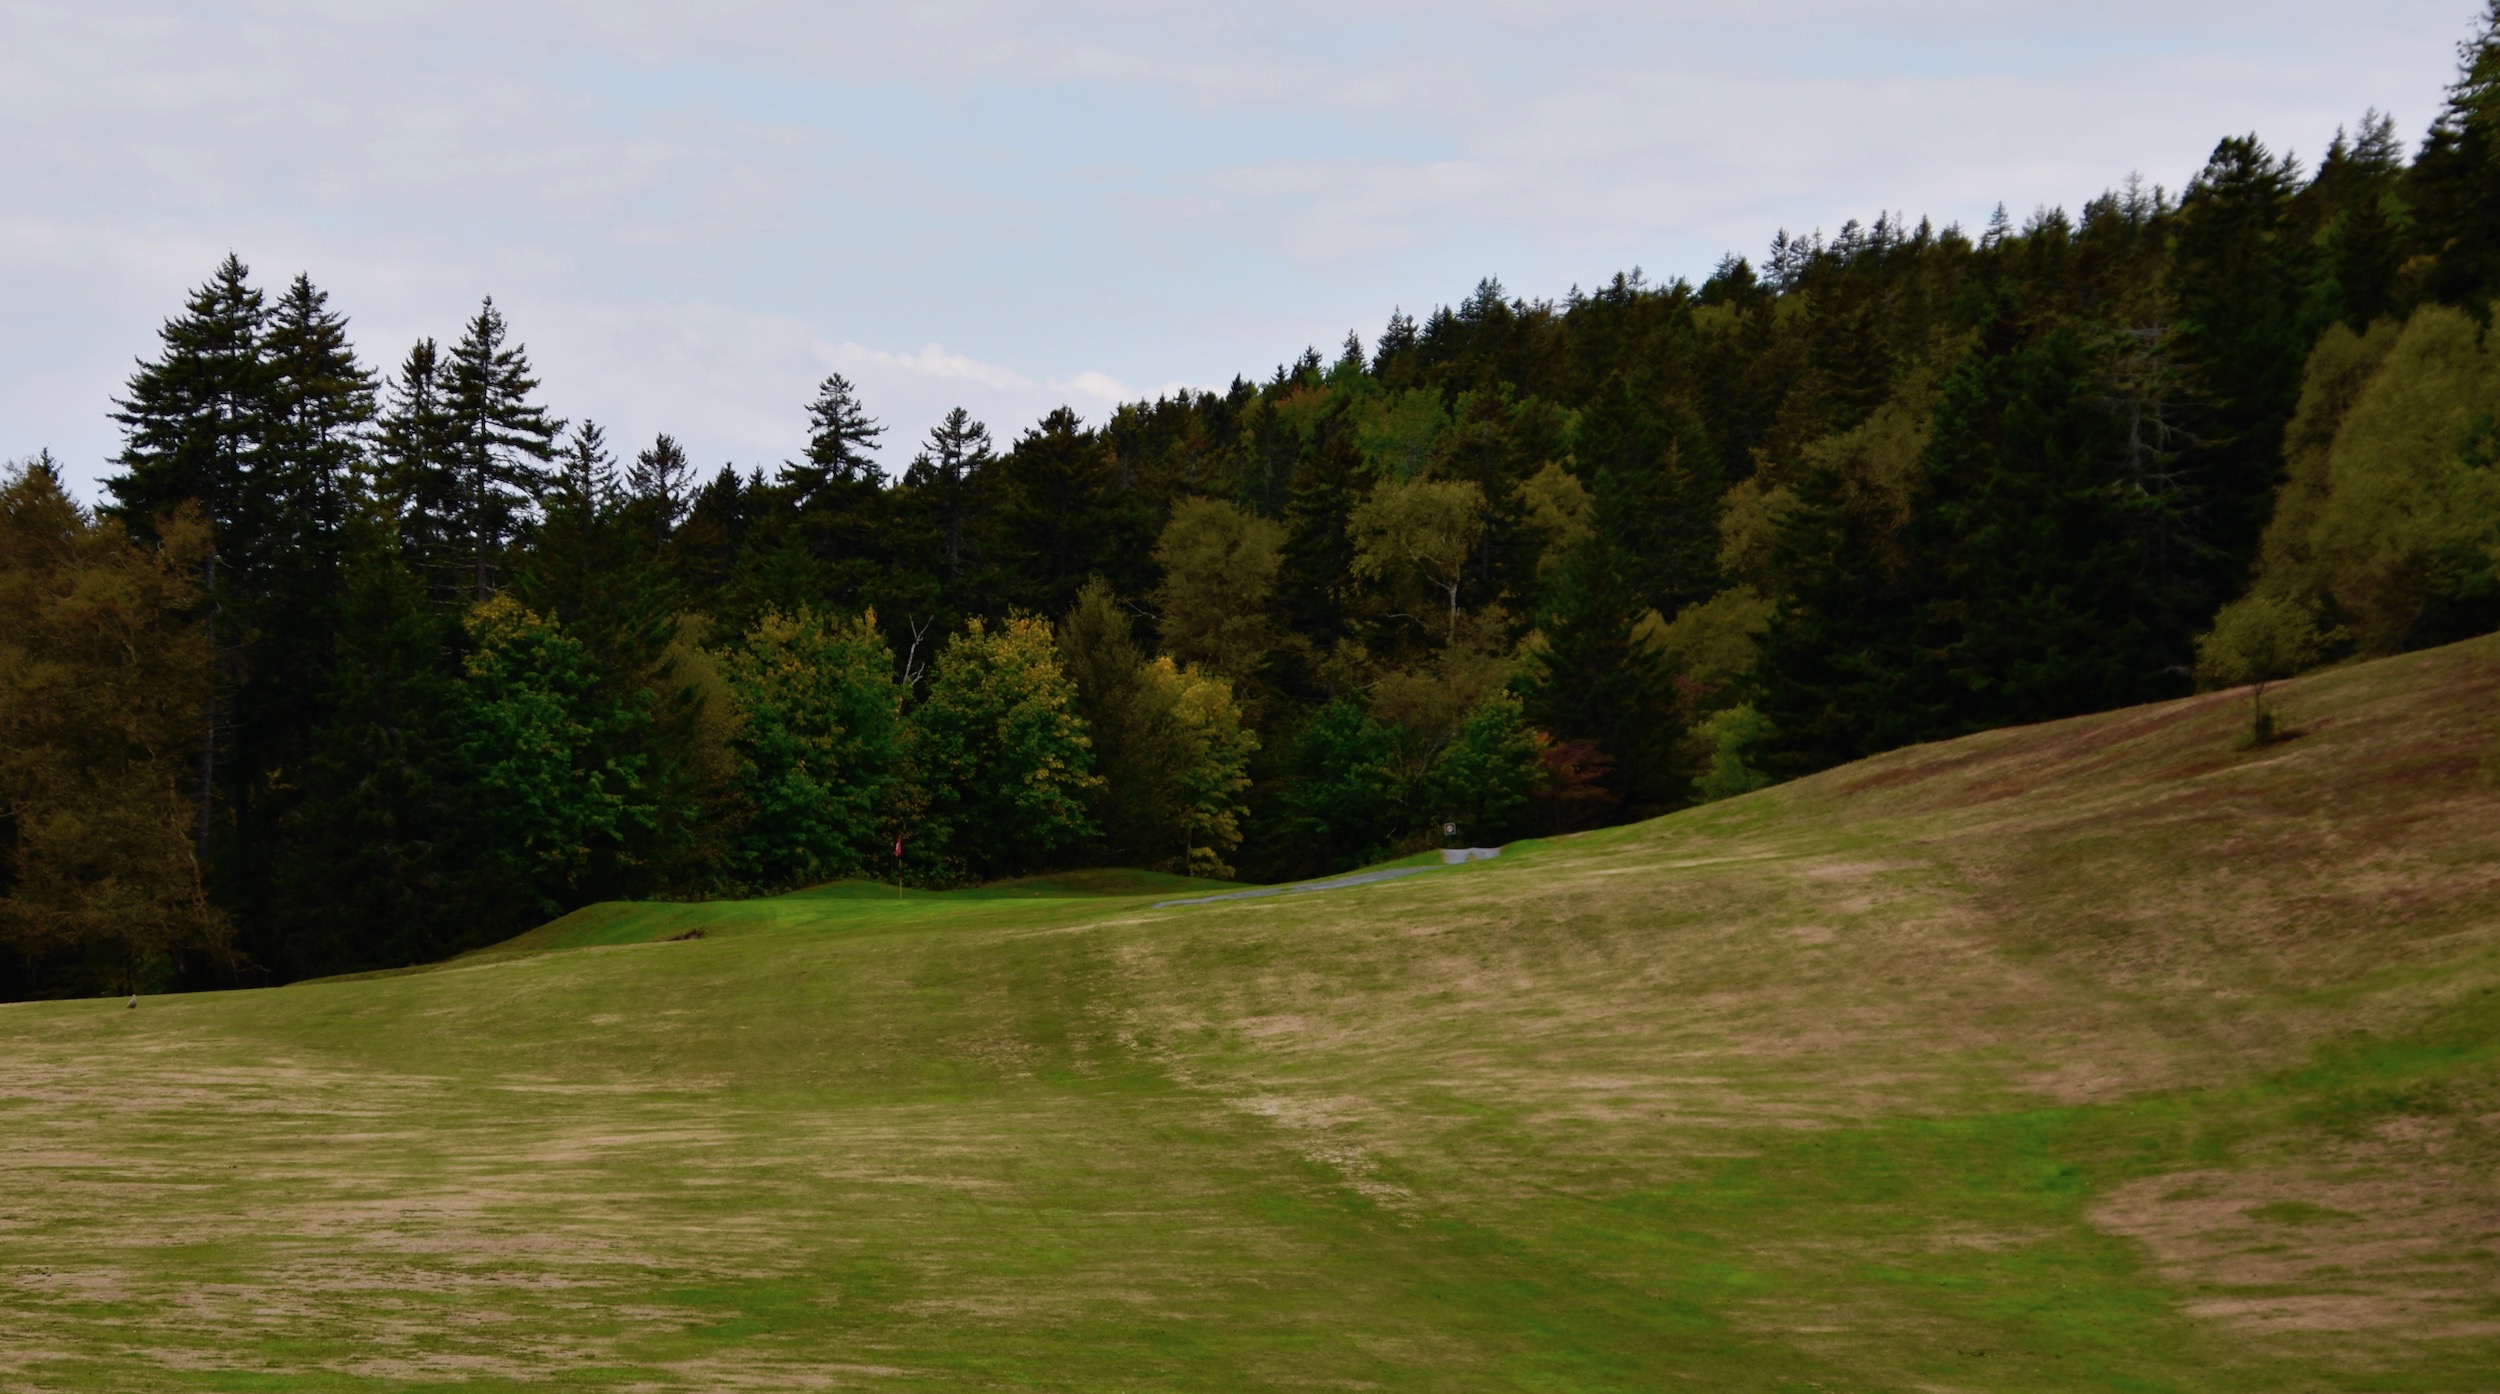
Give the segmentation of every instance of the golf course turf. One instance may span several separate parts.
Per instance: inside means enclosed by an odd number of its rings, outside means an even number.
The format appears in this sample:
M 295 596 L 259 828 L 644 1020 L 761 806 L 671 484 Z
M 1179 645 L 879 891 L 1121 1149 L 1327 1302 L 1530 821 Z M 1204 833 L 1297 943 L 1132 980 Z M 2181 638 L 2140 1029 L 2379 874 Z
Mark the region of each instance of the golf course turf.
M 261 991 L 0 1006 L 0 1390 L 434 1390 L 2493 1390 L 2500 1369 L 2500 640 L 2319 673 L 2270 691 L 2296 736 L 2250 749 L 2245 693 L 2226 693 L 1915 748 L 1641 825 L 1513 846 L 1495 858 L 1325 893 L 1154 907 L 1228 887 L 1113 871 L 938 895 L 851 884 L 753 902 L 592 906 L 503 946 L 431 968 Z

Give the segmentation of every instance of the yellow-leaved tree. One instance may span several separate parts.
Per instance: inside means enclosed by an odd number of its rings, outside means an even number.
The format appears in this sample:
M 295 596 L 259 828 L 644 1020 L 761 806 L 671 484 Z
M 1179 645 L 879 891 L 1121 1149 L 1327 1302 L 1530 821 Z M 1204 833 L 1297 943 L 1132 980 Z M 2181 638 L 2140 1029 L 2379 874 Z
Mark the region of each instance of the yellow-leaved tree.
M 1229 680 L 1203 667 L 1165 656 L 1147 660 L 1136 646 L 1128 617 L 1107 585 L 1098 578 L 1086 585 L 1058 629 L 1058 646 L 1089 733 L 1101 781 L 1093 793 L 1103 852 L 1119 861 L 1199 876 L 1230 876 L 1229 857 L 1241 842 L 1250 757 L 1258 747 Z
M 47 455 L 0 476 L 0 935 L 43 969 L 38 986 L 45 991 L 137 990 L 170 975 L 177 952 L 225 950 L 228 923 L 208 902 L 196 853 L 198 756 L 213 654 L 197 619 L 197 573 L 209 547 L 208 528 L 189 507 L 158 521 L 156 546 L 135 545 L 117 521 L 96 519 L 67 495 Z
M 1269 613 L 1286 536 L 1282 526 L 1228 501 L 1194 497 L 1177 504 L 1152 554 L 1164 577 L 1155 594 L 1163 646 L 1185 661 L 1202 663 L 1237 681 L 1252 680 L 1278 641 L 1278 628 Z

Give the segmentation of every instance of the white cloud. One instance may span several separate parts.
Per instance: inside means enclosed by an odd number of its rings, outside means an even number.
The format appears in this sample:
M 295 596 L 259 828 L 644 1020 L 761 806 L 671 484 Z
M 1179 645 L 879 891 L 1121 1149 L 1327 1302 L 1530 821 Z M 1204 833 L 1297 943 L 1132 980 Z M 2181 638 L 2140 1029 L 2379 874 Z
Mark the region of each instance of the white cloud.
M 1078 398 L 1088 399 L 1099 407 L 1113 407 L 1138 395 L 1123 383 L 1107 374 L 1092 370 L 1085 370 L 1062 382 L 1053 384 L 1054 388 Z
M 912 353 L 895 353 L 846 342 L 836 345 L 818 345 L 818 357 L 833 367 L 855 371 L 888 369 L 949 382 L 966 382 L 998 390 L 1019 391 L 1031 388 L 1031 381 L 1010 369 L 946 351 L 933 341 Z

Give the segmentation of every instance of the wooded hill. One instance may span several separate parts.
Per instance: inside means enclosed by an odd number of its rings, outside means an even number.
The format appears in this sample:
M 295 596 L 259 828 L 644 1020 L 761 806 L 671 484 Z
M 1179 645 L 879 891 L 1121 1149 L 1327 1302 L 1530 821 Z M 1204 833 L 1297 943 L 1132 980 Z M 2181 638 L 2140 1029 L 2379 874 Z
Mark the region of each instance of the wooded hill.
M 1321 871 L 1454 836 L 1473 843 L 1633 819 L 1912 742 L 2095 710 L 2476 634 L 2500 622 L 2500 489 L 2491 470 L 2500 355 L 2485 326 L 2500 279 L 2500 3 L 2469 38 L 2448 104 L 2410 155 L 2388 118 L 2368 114 L 2312 166 L 2234 136 L 2178 194 L 2132 180 L 2084 205 L 1963 230 L 1889 214 L 1728 259 L 1699 286 L 1626 274 L 1558 301 L 1523 301 L 1489 280 L 1461 302 L 1228 389 L 1127 405 L 1095 425 L 1061 409 L 1004 443 L 959 410 L 890 478 L 871 457 L 882 428 L 838 376 L 808 405 L 809 449 L 773 471 L 700 473 L 672 438 L 612 447 L 593 423 L 558 421 L 491 300 L 448 347 L 420 342 L 383 375 L 358 359 L 340 315 L 304 276 L 271 296 L 231 257 L 169 322 L 119 404 L 127 442 L 101 518 L 79 514 L 40 460 L 11 476 L 0 615 L 0 905 L 11 992 L 266 980 L 429 959 L 598 899 L 740 895 L 859 875 L 936 886 L 1087 863 L 1266 878 Z

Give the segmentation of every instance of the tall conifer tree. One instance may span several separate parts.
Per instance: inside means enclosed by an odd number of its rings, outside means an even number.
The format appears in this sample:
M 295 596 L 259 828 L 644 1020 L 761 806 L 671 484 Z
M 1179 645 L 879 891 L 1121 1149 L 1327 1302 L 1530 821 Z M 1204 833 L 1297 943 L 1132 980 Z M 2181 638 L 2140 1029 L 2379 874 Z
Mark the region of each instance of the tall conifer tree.
M 226 690 L 231 686 L 236 594 L 247 594 L 270 517 L 253 476 L 271 425 L 271 385 L 263 339 L 267 316 L 263 294 L 250 284 L 248 268 L 231 252 L 208 281 L 191 294 L 183 313 L 160 328 L 161 356 L 139 365 L 114 416 L 125 432 L 121 474 L 106 482 L 115 502 L 109 511 L 145 537 L 156 519 L 185 502 L 196 502 L 209 526 L 209 544 L 201 566 L 207 631 L 218 662 L 203 704 L 196 784 L 196 836 L 203 858 L 211 846 Z
M 2434 300 L 2477 309 L 2500 293 L 2500 185 L 2500 0 L 2488 0 L 2471 36 L 2459 46 L 2459 69 L 2443 107 L 2405 180 L 2405 192 L 2417 211 L 2413 230 L 2414 251 L 2430 258 L 2422 289 Z
M 882 471 L 870 452 L 885 429 L 868 416 L 852 384 L 839 373 L 826 377 L 808 407 L 809 435 L 805 458 L 784 465 L 779 483 L 797 509 L 798 536 L 817 563 L 819 582 L 838 605 L 860 606 L 870 601 L 868 590 L 884 571 L 887 524 Z
M 458 424 L 450 405 L 448 374 L 435 341 L 427 337 L 412 346 L 390 384 L 378 434 L 376 471 L 382 503 L 394 526 L 394 544 L 405 549 L 421 581 L 440 595 L 464 591 L 466 538 Z
M 491 592 L 502 567 L 502 555 L 533 510 L 546 482 L 546 467 L 563 424 L 530 399 L 539 386 L 522 345 L 510 343 L 508 327 L 489 296 L 452 352 L 444 398 L 454 429 L 453 453 L 458 462 L 461 517 L 470 555 L 474 599 L 484 600 Z
M 664 537 L 684 517 L 693 500 L 693 467 L 680 443 L 664 431 L 656 436 L 652 445 L 638 453 L 626 473 L 626 488 L 658 537 Z

